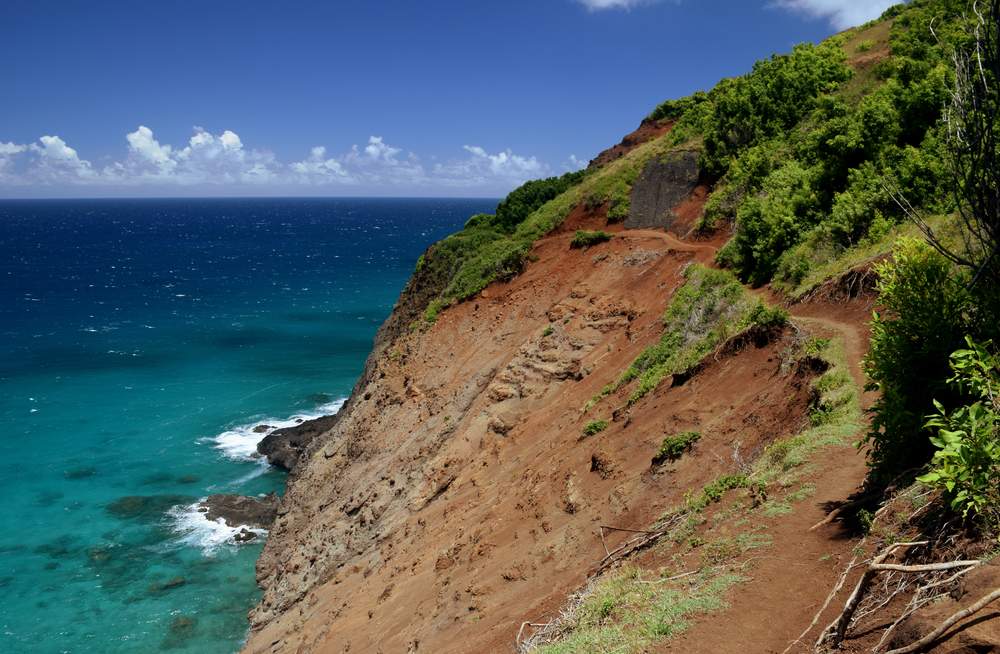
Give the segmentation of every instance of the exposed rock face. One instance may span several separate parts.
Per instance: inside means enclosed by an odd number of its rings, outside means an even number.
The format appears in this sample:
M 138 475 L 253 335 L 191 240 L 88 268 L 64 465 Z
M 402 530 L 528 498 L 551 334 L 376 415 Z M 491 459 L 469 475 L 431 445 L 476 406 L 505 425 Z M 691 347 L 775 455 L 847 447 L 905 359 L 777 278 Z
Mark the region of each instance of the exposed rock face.
M 257 450 L 261 455 L 265 456 L 270 464 L 290 472 L 294 472 L 302 454 L 317 437 L 330 430 L 336 422 L 336 416 L 325 416 L 316 419 L 305 421 L 298 425 L 277 430 L 268 435 L 258 443 Z
M 674 209 L 689 197 L 699 183 L 698 153 L 693 151 L 680 151 L 663 158 L 649 161 L 633 187 L 631 194 L 630 212 L 625 222 L 625 227 L 630 229 L 653 228 L 669 229 L 677 219 Z
M 213 521 L 222 518 L 230 527 L 245 526 L 253 528 L 265 529 L 269 528 L 276 518 L 279 502 L 279 498 L 272 493 L 261 498 L 227 494 L 212 495 L 200 503 L 208 519 Z

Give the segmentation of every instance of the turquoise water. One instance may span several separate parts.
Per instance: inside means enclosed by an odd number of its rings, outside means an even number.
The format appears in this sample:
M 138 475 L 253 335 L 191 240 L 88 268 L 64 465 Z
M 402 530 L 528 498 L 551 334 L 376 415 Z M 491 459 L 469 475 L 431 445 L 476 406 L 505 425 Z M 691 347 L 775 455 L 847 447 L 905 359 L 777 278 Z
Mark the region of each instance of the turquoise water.
M 258 597 L 253 570 L 261 543 L 237 547 L 228 540 L 231 532 L 194 514 L 189 506 L 211 492 L 254 494 L 282 490 L 284 475 L 249 457 L 257 438 L 251 426 L 332 411 L 354 384 L 377 328 L 389 311 L 420 253 L 430 243 L 457 229 L 473 213 L 493 210 L 495 202 L 480 200 L 193 200 L 0 202 L 0 496 L 4 501 L 0 529 L 0 652 L 231 652 L 245 638 L 246 613 Z

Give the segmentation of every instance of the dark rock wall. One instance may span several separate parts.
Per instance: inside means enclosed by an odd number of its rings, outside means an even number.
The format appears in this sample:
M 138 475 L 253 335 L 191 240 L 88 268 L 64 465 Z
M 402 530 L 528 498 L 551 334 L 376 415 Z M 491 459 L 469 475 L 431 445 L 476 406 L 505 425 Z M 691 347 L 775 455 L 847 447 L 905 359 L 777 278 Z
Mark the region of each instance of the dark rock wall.
M 672 210 L 690 195 L 699 182 L 698 153 L 693 151 L 681 151 L 671 153 L 665 157 L 650 160 L 636 181 L 631 192 L 630 212 L 625 222 L 625 227 L 631 229 L 669 229 L 677 217 Z

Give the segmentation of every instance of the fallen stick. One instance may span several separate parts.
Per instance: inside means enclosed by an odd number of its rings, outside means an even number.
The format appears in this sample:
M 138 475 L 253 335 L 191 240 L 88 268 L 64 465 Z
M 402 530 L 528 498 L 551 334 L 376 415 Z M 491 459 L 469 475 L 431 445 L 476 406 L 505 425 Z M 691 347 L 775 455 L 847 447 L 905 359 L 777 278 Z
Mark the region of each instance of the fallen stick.
M 976 613 L 992 602 L 1000 598 L 1000 588 L 997 588 L 970 606 L 955 613 L 944 621 L 934 630 L 919 640 L 907 646 L 889 651 L 884 654 L 911 654 L 934 642 L 939 638 L 949 629 L 958 622 Z
M 623 528 L 605 525 L 601 525 L 600 528 L 603 530 L 616 531 L 629 533 L 646 534 L 653 533 L 647 530 L 640 530 L 627 528 Z
M 980 560 L 961 560 L 957 561 L 932 564 L 913 565 L 889 564 L 872 564 L 869 569 L 877 571 L 894 571 L 910 573 L 916 573 L 938 571 L 953 569 L 963 567 L 974 567 L 982 564 Z
M 816 649 L 828 639 L 832 639 L 832 645 L 835 649 L 845 638 L 847 629 L 859 605 L 872 581 L 879 571 L 874 567 L 880 565 L 899 548 L 927 545 L 929 541 L 918 541 L 916 542 L 897 543 L 890 546 L 874 558 L 868 568 L 866 569 L 851 595 L 850 595 L 840 616 L 821 633 L 816 643 Z

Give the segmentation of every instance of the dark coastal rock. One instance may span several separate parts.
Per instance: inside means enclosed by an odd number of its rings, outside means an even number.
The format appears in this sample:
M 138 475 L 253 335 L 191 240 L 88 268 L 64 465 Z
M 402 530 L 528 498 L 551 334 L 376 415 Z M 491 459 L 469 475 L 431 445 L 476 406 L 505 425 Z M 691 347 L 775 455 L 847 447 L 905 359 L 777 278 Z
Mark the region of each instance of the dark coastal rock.
M 297 464 L 302 453 L 312 441 L 332 428 L 336 420 L 336 416 L 325 416 L 316 419 L 305 421 L 297 425 L 277 430 L 268 435 L 258 443 L 257 450 L 261 455 L 265 456 L 270 464 L 292 472 Z
M 673 152 L 663 158 L 656 158 L 648 162 L 632 189 L 629 214 L 625 222 L 625 227 L 631 229 L 669 229 L 676 219 L 672 210 L 688 197 L 698 184 L 700 175 L 698 164 L 698 153 L 691 151 Z
M 212 495 L 200 503 L 199 510 L 203 511 L 208 519 L 213 521 L 221 518 L 231 527 L 242 526 L 264 529 L 268 528 L 276 518 L 279 498 L 272 493 L 260 498 L 226 494 Z

